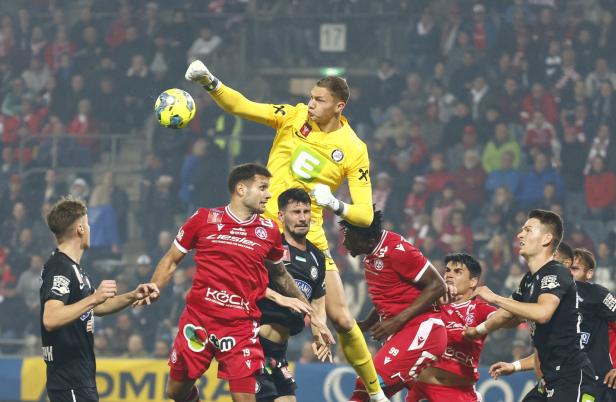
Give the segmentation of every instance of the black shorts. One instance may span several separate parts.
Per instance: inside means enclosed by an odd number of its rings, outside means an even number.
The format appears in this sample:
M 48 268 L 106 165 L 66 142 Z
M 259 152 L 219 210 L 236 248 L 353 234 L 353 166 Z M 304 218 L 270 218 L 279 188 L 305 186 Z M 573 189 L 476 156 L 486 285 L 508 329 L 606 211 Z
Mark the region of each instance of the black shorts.
M 545 392 L 543 380 L 541 382 L 536 384 L 525 396 L 522 402 L 542 402 L 547 401 L 547 398 Z
M 612 389 L 607 387 L 601 380 L 600 382 L 600 387 L 602 391 L 602 398 L 598 399 L 599 400 L 605 402 L 616 402 L 616 389 Z
M 580 369 L 567 373 L 562 373 L 555 381 L 546 382 L 545 392 L 546 398 L 545 400 L 551 402 L 597 402 L 601 401 L 602 390 L 599 382 L 594 370 L 589 364 Z
M 50 402 L 98 402 L 99 398 L 98 393 L 96 388 L 76 388 L 78 389 L 60 390 L 48 390 L 47 392 Z
M 281 344 L 277 344 L 260 337 L 260 342 L 263 348 L 266 366 L 262 374 L 257 375 L 257 386 L 256 399 L 260 402 L 268 402 L 282 396 L 295 395 L 297 385 L 288 368 L 288 362 L 286 358 L 287 343 Z

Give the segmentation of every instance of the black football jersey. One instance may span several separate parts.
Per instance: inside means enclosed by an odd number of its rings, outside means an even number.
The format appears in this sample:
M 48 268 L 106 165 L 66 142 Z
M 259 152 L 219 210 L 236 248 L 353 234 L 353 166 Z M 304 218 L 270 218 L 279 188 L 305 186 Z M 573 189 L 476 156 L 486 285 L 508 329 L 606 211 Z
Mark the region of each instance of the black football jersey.
M 537 303 L 539 296 L 548 293 L 558 297 L 560 302 L 549 322 L 542 324 L 528 321 L 534 345 L 538 353 L 541 369 L 547 382 L 553 381 L 562 373 L 579 369 L 589 362 L 580 345 L 580 323 L 581 319 L 578 309 L 577 288 L 570 271 L 559 262 L 552 260 L 547 263 L 534 274 L 528 272 L 523 278 L 517 291 L 512 296 L 514 300 L 529 303 Z
M 301 250 L 290 245 L 286 242 L 283 235 L 283 240 L 284 252 L 283 261 L 287 270 L 293 277 L 297 286 L 304 295 L 309 301 L 325 296 L 325 258 L 322 252 L 307 240 L 307 246 L 305 251 Z M 301 332 L 304 326 L 304 314 L 295 313 L 288 309 L 280 306 L 267 299 L 263 299 L 258 302 L 258 306 L 262 312 L 261 323 L 266 324 L 275 323 L 289 328 L 291 336 Z M 282 294 L 282 291 L 270 280 L 269 287 Z
M 600 378 L 603 379 L 606 373 L 613 368 L 613 364 L 610 358 L 609 349 L 608 322 L 612 321 L 616 321 L 616 298 L 605 288 L 597 284 L 582 282 L 576 282 L 578 292 L 579 308 L 582 318 L 580 330 L 582 348 L 586 352 L 588 357 Z
M 96 387 L 95 378 L 96 367 L 95 363 L 93 335 L 93 310 L 88 311 L 76 320 L 51 332 L 46 330 L 42 320 L 46 301 L 52 299 L 61 301 L 66 305 L 73 304 L 92 294 L 94 290 L 87 275 L 78 264 L 65 254 L 56 249 L 43 268 L 42 273 L 42 284 L 40 290 L 41 311 L 40 315 L 43 357 L 47 366 L 47 388 L 51 390 L 65 390 L 86 387 Z

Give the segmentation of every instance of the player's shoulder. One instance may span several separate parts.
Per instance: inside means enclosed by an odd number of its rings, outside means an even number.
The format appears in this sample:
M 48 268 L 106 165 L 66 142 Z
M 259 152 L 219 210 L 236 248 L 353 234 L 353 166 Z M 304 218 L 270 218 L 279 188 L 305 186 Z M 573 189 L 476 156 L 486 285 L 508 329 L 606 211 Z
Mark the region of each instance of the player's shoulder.
M 307 245 L 307 251 L 316 259 L 318 264 L 321 265 L 325 266 L 325 254 L 311 242 L 308 240 L 306 241 Z
M 479 298 L 475 298 L 471 300 L 471 303 L 475 305 L 475 309 L 489 314 L 497 310 L 498 309 L 485 301 Z
M 72 267 L 73 263 L 68 257 L 58 250 L 55 250 L 47 261 L 44 265 L 43 276 L 52 275 L 72 275 Z
M 368 150 L 366 143 L 357 135 L 346 119 L 344 121 L 344 128 L 341 132 L 342 139 L 344 146 L 348 152 L 352 152 L 354 155 L 367 154 Z
M 579 295 L 584 301 L 590 298 L 595 299 L 601 301 L 610 291 L 602 285 L 594 283 L 586 282 L 575 281 L 576 287 Z
M 545 288 L 547 286 L 551 286 L 556 280 L 557 284 L 573 284 L 574 282 L 573 278 L 569 269 L 567 268 L 561 263 L 553 260 L 546 264 L 539 272 L 538 278 L 541 283 L 541 288 Z

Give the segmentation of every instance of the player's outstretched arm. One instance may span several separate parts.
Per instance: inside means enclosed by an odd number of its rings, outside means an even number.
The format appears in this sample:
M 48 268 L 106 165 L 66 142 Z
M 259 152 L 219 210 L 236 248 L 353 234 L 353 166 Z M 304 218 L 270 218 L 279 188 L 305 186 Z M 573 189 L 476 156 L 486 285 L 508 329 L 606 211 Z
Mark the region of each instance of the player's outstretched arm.
M 148 283 L 144 284 L 140 284 L 132 291 L 108 299 L 94 308 L 94 314 L 97 316 L 102 316 L 115 313 L 138 301 L 144 300 L 145 304 L 150 304 L 152 299 L 157 299 L 159 296 L 159 289 L 155 283 Z
M 503 328 L 510 328 L 518 325 L 520 321 L 517 317 L 505 309 L 500 308 L 490 316 L 488 319 L 476 327 L 467 327 L 464 332 L 464 337 L 471 340 L 483 337 L 488 333 Z
M 421 293 L 409 306 L 393 317 L 379 322 L 371 327 L 371 330 L 373 338 L 380 341 L 385 339 L 396 332 L 405 324 L 410 320 L 419 314 L 427 310 L 432 305 L 437 302 L 439 298 L 443 297 L 447 291 L 446 285 L 443 279 L 434 267 L 430 265 L 416 283 L 418 287 L 422 289 Z
M 250 100 L 237 91 L 225 85 L 212 74 L 202 61 L 196 60 L 190 64 L 185 74 L 185 79 L 201 84 L 209 93 L 217 104 L 224 110 L 229 113 L 254 121 L 258 123 L 276 127 L 277 121 L 276 117 L 283 117 L 286 113 L 283 109 L 280 113 L 272 104 L 259 103 Z M 277 110 L 282 116 L 276 116 Z
M 271 281 L 276 284 L 277 288 L 281 290 L 284 295 L 299 299 L 304 303 L 309 304 L 307 299 L 297 286 L 292 276 L 288 272 L 282 262 L 275 263 L 266 259 L 265 264 L 269 271 Z M 311 315 L 311 324 L 313 327 L 313 334 L 316 327 L 319 330 L 323 339 L 330 344 L 336 343 L 331 333 L 324 322 L 319 319 L 316 315 Z
M 313 335 L 312 349 L 317 358 L 321 361 L 325 361 L 327 358 L 331 362 L 333 362 L 330 346 L 330 343 L 323 339 L 320 328 L 311 321 L 311 328 Z M 320 322 L 325 323 L 327 319 L 325 301 L 325 297 L 323 296 L 311 301 L 313 312 L 312 316 L 317 317 Z
M 147 296 L 137 300 L 133 304 L 134 307 L 149 304 L 158 300 L 160 296 L 160 292 L 170 281 L 177 267 L 184 257 L 186 255 L 173 243 L 167 252 L 158 263 L 150 282 L 156 286 L 157 291 L 151 293 Z
M 265 298 L 281 306 L 289 309 L 296 313 L 300 313 L 309 314 L 313 312 L 312 308 L 302 301 L 296 298 L 284 296 L 270 288 L 266 288 Z
M 498 362 L 490 366 L 489 373 L 492 378 L 496 379 L 500 376 L 509 375 L 517 371 L 528 371 L 534 369 L 535 355 L 534 353 L 520 360 L 511 363 L 505 362 Z
M 550 321 L 560 302 L 560 298 L 554 294 L 550 293 L 544 293 L 540 294 L 536 303 L 531 303 L 521 302 L 495 294 L 487 286 L 481 286 L 474 291 L 473 296 L 478 296 L 488 302 L 508 311 L 512 314 L 520 318 L 530 320 L 540 324 L 544 324 Z
M 110 298 L 115 296 L 117 291 L 117 286 L 115 280 L 103 280 L 99 286 L 96 292 L 73 304 L 64 304 L 63 300 L 49 299 L 44 303 L 44 309 L 42 321 L 44 326 L 47 331 L 53 331 L 76 320 L 84 314 L 99 305 L 103 303 Z

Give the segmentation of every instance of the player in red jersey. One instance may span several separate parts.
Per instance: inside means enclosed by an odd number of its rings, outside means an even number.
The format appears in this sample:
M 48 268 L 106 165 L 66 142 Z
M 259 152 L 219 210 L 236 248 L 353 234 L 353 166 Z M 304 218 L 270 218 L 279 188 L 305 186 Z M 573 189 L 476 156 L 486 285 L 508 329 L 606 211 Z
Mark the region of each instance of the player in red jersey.
M 447 343 L 447 333 L 439 312 L 434 306 L 438 299 L 446 294 L 446 285 L 437 271 L 420 251 L 398 234 L 381 229 L 382 212 L 376 211 L 371 225 L 366 229 L 341 220 L 345 236 L 344 245 L 352 256 L 365 254 L 363 261 L 368 290 L 375 307 L 366 320 L 358 323 L 363 331 L 370 331 L 373 338 L 385 342 L 374 358 L 374 363 L 385 394 L 389 397 L 404 387 L 412 380 L 428 365 L 434 362 L 445 350 Z M 369 401 L 369 396 L 359 378 L 350 401 Z
M 482 400 L 480 395 L 474 390 L 474 385 L 479 378 L 478 365 L 485 338 L 485 336 L 474 340 L 468 340 L 464 338 L 464 330 L 469 326 L 475 326 L 487 319 L 496 309 L 478 298 L 472 299 L 472 295 L 479 283 L 482 270 L 480 264 L 471 256 L 467 254 L 450 254 L 445 257 L 446 266 L 444 276 L 445 281 L 448 286 L 455 286 L 457 293 L 453 303 L 441 305 L 442 317 L 447 329 L 448 342 L 446 350 L 436 363 L 422 371 L 407 397 L 407 401 L 414 402 L 422 400 L 437 401 L 478 402 Z
M 162 288 L 169 282 L 177 266 L 189 250 L 196 249 L 195 259 L 197 269 L 186 303 L 186 307 L 179 320 L 178 331 L 170 358 L 170 377 L 166 390 L 168 397 L 176 401 L 189 402 L 198 401 L 199 397 L 195 382 L 208 368 L 213 358 L 217 359 L 219 366 L 218 376 L 228 380 L 233 402 L 255 402 L 256 373 L 263 368 L 264 359 L 258 336 L 260 312 L 255 303 L 264 296 L 268 283 L 268 270 L 271 278 L 285 295 L 294 297 L 294 309 L 310 313 L 310 307 L 282 262 L 283 252 L 280 231 L 274 222 L 261 216 L 270 197 L 269 187 L 270 172 L 264 167 L 253 163 L 235 167 L 229 175 L 228 188 L 232 198 L 228 206 L 212 209 L 200 208 L 181 227 L 172 246 L 158 264 L 151 280 Z M 312 317 L 312 324 L 322 338 L 320 342 L 333 343 L 333 338 L 323 323 Z

